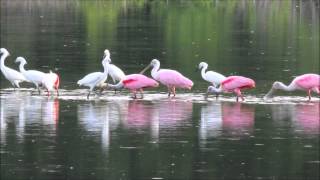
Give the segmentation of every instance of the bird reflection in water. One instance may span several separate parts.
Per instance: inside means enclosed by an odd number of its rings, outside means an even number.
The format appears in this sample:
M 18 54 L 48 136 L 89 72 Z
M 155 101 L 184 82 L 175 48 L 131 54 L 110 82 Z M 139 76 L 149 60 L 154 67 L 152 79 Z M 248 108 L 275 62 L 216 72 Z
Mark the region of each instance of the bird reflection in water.
M 168 100 L 170 101 L 162 101 L 155 103 L 143 101 L 130 101 L 126 107 L 129 109 L 121 111 L 126 114 L 122 121 L 126 128 L 133 128 L 142 130 L 142 129 L 146 130 L 150 128 L 152 140 L 157 141 L 159 137 L 160 129 L 166 130 L 166 133 L 175 133 L 169 129 L 174 129 L 180 125 L 178 124 L 184 124 L 187 122 L 184 120 L 191 118 L 192 114 L 192 102 L 188 102 L 178 101 Z
M 1 99 L 1 118 L 0 122 L 1 128 L 1 142 L 2 144 L 6 142 L 6 133 L 9 128 L 15 128 L 16 136 L 18 141 L 24 141 L 25 135 L 25 126 L 28 125 L 31 129 L 36 129 L 40 128 L 44 130 L 48 135 L 55 134 L 59 118 L 59 99 L 28 96 L 22 95 L 24 94 L 19 94 L 18 98 L 11 98 L 9 95 L 6 99 Z M 8 126 L 8 124 L 13 124 L 13 126 Z M 17 94 L 13 95 L 16 97 Z
M 110 128 L 109 124 L 110 108 L 111 104 L 109 103 L 99 102 L 95 103 L 89 102 L 91 103 L 79 104 L 77 109 L 78 119 L 80 123 L 81 124 L 82 124 L 86 131 L 90 133 L 91 136 L 94 136 L 101 137 L 101 143 L 103 150 L 107 151 L 109 150 L 110 138 L 110 133 L 109 135 Z
M 201 108 L 201 112 L 200 127 L 199 132 L 200 144 L 205 145 L 208 139 L 214 137 L 218 137 L 224 135 L 241 136 L 246 135 L 246 136 L 251 134 L 254 123 L 255 110 L 254 106 L 246 104 L 229 102 L 210 102 Z
M 319 106 L 320 102 L 312 102 L 312 103 L 290 104 L 282 104 L 272 105 L 271 107 L 272 115 L 272 119 L 278 124 L 282 124 L 282 125 L 287 123 L 286 119 L 290 120 L 296 132 L 301 132 L 307 134 L 319 134 L 320 132 L 320 122 L 319 124 L 320 119 L 320 115 Z

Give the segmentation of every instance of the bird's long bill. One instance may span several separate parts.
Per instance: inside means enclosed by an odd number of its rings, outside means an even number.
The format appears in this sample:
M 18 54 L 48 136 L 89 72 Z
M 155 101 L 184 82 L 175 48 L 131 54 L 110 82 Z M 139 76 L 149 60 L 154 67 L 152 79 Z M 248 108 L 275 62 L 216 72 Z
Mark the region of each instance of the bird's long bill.
M 272 87 L 269 91 L 263 98 L 264 99 L 272 98 L 273 95 L 276 90 L 273 88 Z
M 152 66 L 150 64 L 144 68 L 139 74 L 145 74 L 143 73 L 151 67 Z

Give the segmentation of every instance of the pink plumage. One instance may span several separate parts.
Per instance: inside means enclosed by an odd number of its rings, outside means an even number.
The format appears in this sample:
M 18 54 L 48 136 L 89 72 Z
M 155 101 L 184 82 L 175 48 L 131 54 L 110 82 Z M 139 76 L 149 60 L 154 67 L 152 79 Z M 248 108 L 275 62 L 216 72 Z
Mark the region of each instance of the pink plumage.
M 159 85 L 156 81 L 141 74 L 131 74 L 131 75 L 124 76 L 126 77 L 122 80 L 122 82 L 125 88 L 132 90 L 138 90 L 144 88 L 153 87 L 157 87 Z
M 145 68 L 142 72 L 143 73 L 148 67 L 152 66 L 153 68 L 151 71 L 152 78 L 158 81 L 162 84 L 168 87 L 168 96 L 169 98 L 172 92 L 174 98 L 176 94 L 176 92 L 175 88 L 191 89 L 193 85 L 193 82 L 189 79 L 187 78 L 177 71 L 169 69 L 160 69 L 160 61 L 156 59 L 153 59 L 150 64 L 150 65 Z
M 156 77 L 154 78 L 162 84 L 168 87 L 174 87 L 188 89 L 190 90 L 192 88 L 193 84 L 193 82 L 189 79 L 185 77 L 180 73 L 174 70 L 164 69 L 158 71 Z
M 253 88 L 255 87 L 255 83 L 252 79 L 241 76 L 230 76 L 223 80 L 221 84 L 224 91 L 231 92 L 237 89 L 240 89 L 238 90 L 249 88 L 247 89 Z
M 305 74 L 298 76 L 295 78 L 293 80 L 289 85 L 285 85 L 284 83 L 277 81 L 274 82 L 270 91 L 263 97 L 266 98 L 272 97 L 273 93 L 277 90 L 289 91 L 302 90 L 306 91 L 310 102 L 311 98 L 311 93 L 312 91 L 316 93 L 320 94 L 320 75 L 316 74 Z
M 293 81 L 296 85 L 297 86 L 302 89 L 307 90 L 314 89 L 318 89 L 319 92 L 320 86 L 320 75 L 316 74 L 305 74 L 303 75 L 297 76 Z

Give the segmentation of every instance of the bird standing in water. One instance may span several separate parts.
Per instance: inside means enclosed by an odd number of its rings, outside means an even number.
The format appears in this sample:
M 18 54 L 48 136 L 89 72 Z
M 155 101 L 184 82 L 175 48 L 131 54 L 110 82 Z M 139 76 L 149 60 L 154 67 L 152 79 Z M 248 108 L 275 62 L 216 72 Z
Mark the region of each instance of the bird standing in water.
M 148 68 L 153 67 L 153 68 L 151 71 L 151 75 L 153 78 L 154 79 L 164 85 L 167 86 L 168 90 L 168 96 L 169 98 L 172 93 L 174 98 L 176 94 L 176 88 L 191 89 L 193 85 L 193 82 L 189 79 L 185 77 L 180 73 L 177 71 L 169 69 L 158 69 L 160 68 L 160 64 L 159 60 L 155 59 L 153 59 L 149 65 L 144 69 L 142 70 L 140 74 L 143 74 Z
M 133 97 L 135 100 L 137 97 L 137 91 L 139 91 L 141 95 L 141 100 L 143 97 L 143 89 L 146 88 L 154 87 L 158 87 L 159 84 L 156 81 L 141 74 L 132 74 L 125 76 L 117 85 L 108 84 L 104 83 L 104 87 L 109 87 L 113 89 L 119 90 L 123 88 L 129 89 L 133 94 L 132 98 Z
M 107 48 L 104 52 L 104 57 L 102 61 L 102 64 L 104 68 L 104 72 L 94 72 L 87 75 L 78 81 L 77 84 L 80 86 L 85 86 L 89 87 L 89 91 L 87 97 L 88 100 L 90 95 L 90 94 L 96 86 L 97 87 L 101 87 L 102 84 L 107 80 L 108 74 L 109 63 L 111 62 L 109 49 L 108 51 Z
M 304 74 L 294 78 L 290 84 L 288 86 L 281 82 L 277 81 L 273 83 L 272 87 L 268 93 L 264 96 L 264 99 L 271 98 L 276 90 L 290 91 L 301 90 L 306 91 L 308 96 L 309 102 L 311 99 L 311 91 L 313 91 L 318 94 L 320 95 L 320 75 L 316 74 Z
M 24 81 L 28 81 L 24 76 L 23 74 L 17 71 L 6 66 L 5 65 L 5 59 L 10 55 L 6 48 L 1 48 L 0 51 L 1 57 L 0 62 L 1 60 L 1 65 L 0 67 L 2 72 L 6 79 L 10 81 L 15 90 L 16 86 L 18 88 L 20 88 L 20 87 L 19 83 Z
M 40 94 L 40 86 L 42 86 L 42 81 L 46 74 L 40 71 L 34 70 L 25 70 L 24 66 L 27 64 L 25 58 L 21 57 L 17 57 L 16 61 L 14 62 L 19 63 L 20 63 L 19 68 L 20 71 L 28 81 L 34 84 L 38 90 L 39 94 Z
M 244 102 L 244 98 L 241 92 L 241 90 L 246 89 L 250 89 L 255 87 L 255 82 L 251 79 L 246 77 L 240 76 L 230 76 L 221 82 L 221 86 L 218 88 L 217 88 L 213 86 L 209 86 L 207 91 L 207 95 L 210 93 L 214 93 L 216 94 L 224 92 L 234 92 L 237 96 L 236 100 L 238 103 L 238 98 L 240 97 Z

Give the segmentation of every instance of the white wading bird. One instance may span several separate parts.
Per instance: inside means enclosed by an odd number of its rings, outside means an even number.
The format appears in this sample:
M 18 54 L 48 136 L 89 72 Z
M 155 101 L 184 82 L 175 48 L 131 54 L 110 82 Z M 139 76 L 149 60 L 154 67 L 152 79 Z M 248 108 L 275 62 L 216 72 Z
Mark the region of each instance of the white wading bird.
M 222 81 L 226 79 L 227 78 L 223 75 L 219 73 L 212 71 L 207 71 L 206 73 L 207 67 L 208 69 L 208 64 L 205 62 L 201 62 L 198 67 L 201 71 L 201 75 L 204 80 L 210 83 L 212 83 L 212 85 L 216 88 L 218 88 L 221 84 Z M 219 94 L 216 94 L 216 98 L 218 98 Z
M 115 84 L 118 82 L 119 82 L 124 79 L 126 75 L 125 74 L 120 68 L 113 64 L 110 64 L 109 67 L 108 73 L 111 77 L 113 81 L 114 85 Z M 115 94 L 117 90 L 115 88 Z
M 95 87 L 101 87 L 102 84 L 107 80 L 108 74 L 109 63 L 111 62 L 109 49 L 108 51 L 107 48 L 104 52 L 104 60 L 103 58 L 102 64 L 104 68 L 104 72 L 94 72 L 87 75 L 78 81 L 77 84 L 80 86 L 86 86 L 90 88 L 87 97 L 88 100 L 89 98 L 89 96 Z
M 213 84 L 216 88 L 219 86 L 220 86 L 221 82 L 227 78 L 223 75 L 219 73 L 212 71 L 207 71 L 206 73 L 207 67 L 208 69 L 208 64 L 204 62 L 201 62 L 198 67 L 201 71 L 201 75 L 204 80 L 209 82 Z
M 5 59 L 10 55 L 8 51 L 4 48 L 2 48 L 0 49 L 1 59 L 1 70 L 6 79 L 10 81 L 10 82 L 14 88 L 16 87 L 20 88 L 19 83 L 25 81 L 27 81 L 27 79 L 19 72 L 6 66 L 5 65 Z
M 27 64 L 25 58 L 21 57 L 17 57 L 16 61 L 14 62 L 19 63 L 20 63 L 19 67 L 20 71 L 24 76 L 27 80 L 34 84 L 38 90 L 38 91 L 40 95 L 40 86 L 42 86 L 42 81 L 46 74 L 40 71 L 34 70 L 25 70 L 24 65 Z

